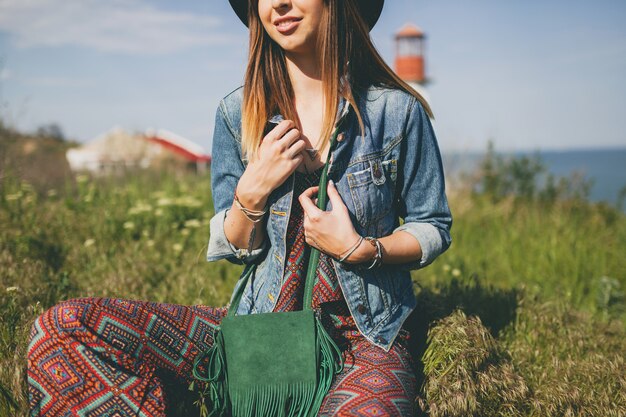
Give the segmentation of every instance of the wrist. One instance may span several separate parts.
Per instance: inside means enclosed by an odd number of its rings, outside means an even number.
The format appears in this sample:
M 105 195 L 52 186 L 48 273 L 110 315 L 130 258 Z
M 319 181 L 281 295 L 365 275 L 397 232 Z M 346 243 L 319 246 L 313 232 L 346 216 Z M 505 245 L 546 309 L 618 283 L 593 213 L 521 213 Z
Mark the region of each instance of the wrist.
M 345 262 L 352 264 L 359 264 L 370 261 L 376 256 L 376 248 L 363 239 L 359 245 L 353 253 L 346 259 L 345 258 Z
M 247 178 L 244 178 L 245 174 L 244 172 L 235 190 L 236 195 L 243 206 L 251 210 L 263 210 L 266 205 L 269 193 L 265 193 L 258 184 L 248 183 Z

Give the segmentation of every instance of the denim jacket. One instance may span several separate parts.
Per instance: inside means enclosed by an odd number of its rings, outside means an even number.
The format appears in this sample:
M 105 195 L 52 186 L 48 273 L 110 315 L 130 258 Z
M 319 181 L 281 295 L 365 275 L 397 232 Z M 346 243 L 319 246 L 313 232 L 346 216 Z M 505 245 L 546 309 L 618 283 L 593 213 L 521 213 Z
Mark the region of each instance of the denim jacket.
M 403 264 L 384 264 L 377 269 L 365 270 L 333 260 L 340 286 L 350 311 L 360 332 L 372 343 L 386 350 L 390 349 L 403 323 L 416 305 L 410 271 L 428 265 L 451 244 L 450 231 L 452 220 L 446 197 L 441 157 L 430 121 L 419 101 L 405 91 L 373 86 L 360 94 L 357 102 L 366 129 L 362 136 L 353 108 L 342 98 L 336 121 L 343 136 L 330 156 L 329 178 L 333 180 L 347 208 L 356 231 L 363 236 L 382 237 L 401 230 L 410 233 L 420 244 L 423 254 L 420 260 Z M 210 223 L 210 235 L 207 256 L 208 262 L 223 259 L 240 264 L 257 263 L 257 268 L 253 277 L 249 279 L 240 303 L 238 314 L 272 312 L 281 290 L 286 256 L 286 232 L 292 204 L 298 202 L 294 192 L 294 174 L 269 195 L 265 239 L 261 247 L 251 251 L 235 248 L 227 239 L 224 232 L 224 220 L 233 200 L 235 188 L 248 163 L 241 156 L 241 108 L 244 90 L 240 87 L 220 101 L 216 116 L 212 153 L 211 176 L 215 214 Z

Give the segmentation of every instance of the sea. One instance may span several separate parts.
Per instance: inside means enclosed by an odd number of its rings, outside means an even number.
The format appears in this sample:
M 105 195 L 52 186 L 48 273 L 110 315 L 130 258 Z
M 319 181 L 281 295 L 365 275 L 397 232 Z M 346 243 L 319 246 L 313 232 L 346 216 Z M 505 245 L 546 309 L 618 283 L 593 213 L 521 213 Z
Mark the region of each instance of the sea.
M 501 155 L 506 157 L 527 156 L 538 156 L 548 172 L 557 177 L 568 177 L 574 175 L 580 175 L 592 182 L 588 200 L 595 202 L 606 202 L 612 205 L 618 205 L 621 199 L 626 198 L 626 155 L 626 146 L 625 148 L 597 149 L 554 150 L 529 152 L 503 153 Z M 464 176 L 471 175 L 477 171 L 484 157 L 484 153 L 466 153 L 450 152 L 442 155 L 446 177 L 454 183 Z M 626 200 L 623 207 L 626 206 Z

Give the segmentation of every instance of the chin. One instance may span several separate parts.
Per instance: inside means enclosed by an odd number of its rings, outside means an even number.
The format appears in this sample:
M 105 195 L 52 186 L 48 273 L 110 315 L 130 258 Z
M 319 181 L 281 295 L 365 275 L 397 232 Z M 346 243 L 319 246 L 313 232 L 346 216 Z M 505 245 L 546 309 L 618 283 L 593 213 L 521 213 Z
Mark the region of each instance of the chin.
M 304 53 L 309 52 L 314 50 L 310 46 L 301 40 L 293 39 L 286 39 L 282 38 L 284 39 L 275 40 L 278 45 L 286 52 L 297 53 Z

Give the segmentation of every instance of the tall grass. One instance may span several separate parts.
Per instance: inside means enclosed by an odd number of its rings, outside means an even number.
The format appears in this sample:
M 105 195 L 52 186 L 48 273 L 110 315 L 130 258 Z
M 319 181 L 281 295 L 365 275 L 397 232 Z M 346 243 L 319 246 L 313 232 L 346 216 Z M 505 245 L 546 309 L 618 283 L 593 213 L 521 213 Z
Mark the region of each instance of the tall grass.
M 488 192 L 483 186 L 451 194 L 451 207 L 454 215 L 453 246 L 430 267 L 413 273 L 419 305 L 409 322 L 420 385 L 419 408 L 432 416 L 481 415 L 559 416 L 578 415 L 626 415 L 624 368 L 626 260 L 626 220 L 622 212 L 603 205 L 592 205 L 578 198 L 538 198 L 539 192 L 520 198 L 514 194 Z M 183 304 L 225 305 L 241 268 L 225 262 L 205 263 L 204 256 L 208 239 L 208 222 L 212 215 L 209 177 L 169 172 L 132 172 L 124 177 L 94 179 L 83 175 L 56 188 L 37 189 L 11 175 L 2 175 L 0 193 L 0 386 L 0 415 L 26 416 L 25 351 L 31 321 L 45 309 L 65 299 L 80 296 L 117 297 Z M 170 394 L 182 399 L 173 415 L 198 415 L 198 411 L 183 401 L 196 393 L 184 393 L 186 386 Z
M 626 286 L 626 224 L 623 214 L 611 208 L 574 201 L 561 202 L 548 205 L 538 202 L 519 201 L 508 199 L 493 203 L 483 196 L 473 196 L 460 194 L 452 201 L 452 209 L 454 214 L 453 245 L 434 266 L 415 273 L 415 279 L 421 284 L 430 286 L 455 278 L 475 276 L 482 280 L 504 288 L 523 286 L 526 292 L 565 299 L 575 307 L 612 316 L 624 316 L 623 290 Z
M 80 296 L 115 297 L 185 304 L 222 305 L 226 303 L 239 271 L 227 263 L 207 263 L 204 256 L 208 239 L 208 221 L 213 214 L 210 202 L 210 182 L 208 177 L 136 172 L 131 177 L 95 180 L 79 175 L 75 184 L 69 184 L 61 190 L 51 189 L 42 196 L 28 184 L 5 176 L 0 191 L 0 221 L 2 228 L 0 245 L 0 384 L 19 405 L 20 415 L 26 415 L 26 394 L 24 382 L 25 350 L 30 323 L 43 310 L 63 300 Z M 11 401 L 0 390 L 0 407 L 8 407 Z
M 549 174 L 546 167 L 538 156 L 505 157 L 497 154 L 491 144 L 478 172 L 464 187 L 455 191 L 451 203 L 454 220 L 452 249 L 442 256 L 436 266 L 414 274 L 418 282 L 434 285 L 444 279 L 475 276 L 482 280 L 506 288 L 522 285 L 526 292 L 562 298 L 575 307 L 595 313 L 602 313 L 606 318 L 620 316 L 626 324 L 624 291 L 626 287 L 626 225 L 624 213 L 604 203 L 592 204 L 587 201 L 591 182 L 574 174 L 569 177 L 556 178 Z

